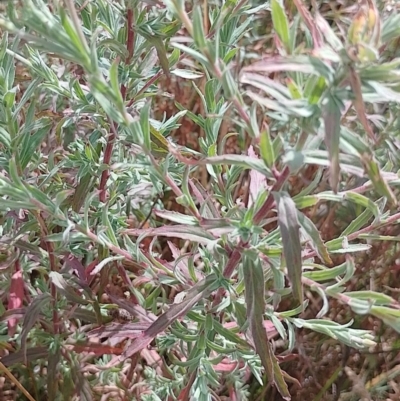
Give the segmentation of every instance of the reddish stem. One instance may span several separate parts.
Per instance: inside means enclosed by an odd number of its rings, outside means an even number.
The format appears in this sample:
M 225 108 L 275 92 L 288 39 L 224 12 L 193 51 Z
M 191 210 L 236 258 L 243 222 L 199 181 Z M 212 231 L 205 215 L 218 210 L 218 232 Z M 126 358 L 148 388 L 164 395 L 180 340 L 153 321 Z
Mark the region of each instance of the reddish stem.
M 290 170 L 288 166 L 285 166 L 283 170 L 279 175 L 276 182 L 273 186 L 269 195 L 267 199 L 263 205 L 256 214 L 254 218 L 254 224 L 258 224 L 264 219 L 274 203 L 274 198 L 272 194 L 272 192 L 280 190 L 285 182 L 288 178 L 290 174 Z
M 165 73 L 161 70 L 160 69 L 153 77 L 149 79 L 146 83 L 138 92 L 135 97 L 132 98 L 129 102 L 127 106 L 128 107 L 132 106 L 132 105 L 139 96 L 143 93 L 155 82 Z

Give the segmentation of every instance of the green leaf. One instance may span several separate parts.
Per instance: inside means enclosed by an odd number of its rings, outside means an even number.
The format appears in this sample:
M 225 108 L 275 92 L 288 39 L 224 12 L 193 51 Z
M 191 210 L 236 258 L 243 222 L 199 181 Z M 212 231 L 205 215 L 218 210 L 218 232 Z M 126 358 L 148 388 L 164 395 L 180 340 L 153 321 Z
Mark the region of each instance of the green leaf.
M 78 35 L 77 31 L 73 26 L 63 9 L 61 7 L 60 12 L 61 18 L 61 22 L 71 42 L 71 47 L 78 52 L 81 62 L 85 69 L 90 71 L 92 67 L 93 68 L 98 66 L 91 66 L 88 46 L 86 42 L 82 42 L 79 35 Z
M 288 273 L 292 286 L 292 291 L 295 299 L 302 303 L 303 301 L 303 290 L 301 278 L 302 274 L 301 244 L 300 241 L 300 225 L 298 219 L 298 213 L 295 204 L 289 194 L 284 192 L 281 193 L 273 192 L 274 197 L 277 205 L 278 219 L 278 223 L 282 238 L 283 248 Z
M 179 43 L 171 43 L 171 45 L 192 57 L 196 60 L 205 65 L 208 65 L 208 61 L 206 57 L 199 52 L 191 48 L 186 46 Z
M 268 168 L 271 168 L 275 162 L 275 156 L 273 147 L 269 131 L 267 130 L 266 130 L 260 133 L 260 145 L 259 143 L 261 156 L 265 164 Z
M 318 282 L 329 281 L 335 279 L 339 276 L 346 273 L 347 267 L 345 263 L 338 266 L 331 268 L 327 268 L 324 266 L 314 264 L 310 265 L 318 268 L 320 270 L 306 271 L 302 274 L 306 277 L 314 281 Z
M 381 38 L 382 43 L 387 43 L 392 40 L 398 38 L 400 35 L 400 14 L 395 13 L 391 13 L 385 20 L 382 27 Z
M 342 247 L 338 248 L 334 247 L 332 250 L 333 247 L 330 246 L 330 243 L 326 243 L 326 247 L 327 246 L 330 253 L 335 253 L 344 254 L 358 252 L 363 252 L 368 251 L 371 247 L 371 245 L 365 244 L 343 244 L 342 242 Z M 342 241 L 345 242 L 347 241 Z
M 365 290 L 364 291 L 360 290 L 361 291 L 346 292 L 342 294 L 344 295 L 353 298 L 363 300 L 367 300 L 377 305 L 384 305 L 388 306 L 392 305 L 396 305 L 396 300 L 389 296 L 385 294 L 376 292 L 375 291 Z
M 376 317 L 380 319 L 387 325 L 393 328 L 396 332 L 400 333 L 400 311 L 397 309 L 393 309 L 388 307 L 382 306 L 372 306 L 371 309 L 370 313 Z
M 280 0 L 271 0 L 271 12 L 273 24 L 274 28 L 278 35 L 284 46 L 286 51 L 289 52 L 290 50 L 290 36 L 288 20 L 282 4 Z
M 346 271 L 344 277 L 341 279 L 336 283 L 326 288 L 326 291 L 328 295 L 333 292 L 334 293 L 338 291 L 341 291 L 342 286 L 346 284 L 354 275 L 355 271 L 355 267 L 353 258 L 348 255 L 346 255 L 346 260 L 344 264 Z
M 393 205 L 397 205 L 397 200 L 393 192 L 387 183 L 383 178 L 381 172 L 377 163 L 372 155 L 365 154 L 363 158 L 364 167 L 367 173 L 377 192 L 382 196 L 386 197 Z
M 164 43 L 161 38 L 157 37 L 151 37 L 151 38 L 150 42 L 153 44 L 156 49 L 159 60 L 162 68 L 165 75 L 169 76 L 169 62 L 168 60 L 166 48 Z
M 110 69 L 109 74 L 109 76 L 111 87 L 113 91 L 116 102 L 116 106 L 118 107 L 120 111 L 122 111 L 124 107 L 123 103 L 124 103 L 120 89 L 119 79 L 118 78 L 118 71 L 119 61 L 117 57 L 113 62 Z
M 44 126 L 33 133 L 26 132 L 26 131 L 22 133 L 23 137 L 21 145 L 20 160 L 20 164 L 22 171 L 26 168 L 31 159 L 35 156 L 37 149 L 42 142 L 44 138 L 49 132 L 52 125 L 51 119 L 46 119 L 46 122 Z
M 149 123 L 150 116 L 150 112 L 151 102 L 147 102 L 140 112 L 140 122 L 141 130 L 143 137 L 144 145 L 147 150 L 150 150 L 152 145 L 152 138 L 155 138 L 156 133 L 158 133 L 157 130 L 153 129 L 150 128 L 150 121 Z M 168 146 L 167 143 L 168 144 L 167 140 L 165 140 L 166 144 L 162 144 Z M 156 139 L 153 140 L 154 144 Z M 157 139 L 159 139 L 159 136 L 157 136 Z M 166 151 L 169 148 L 167 147 Z M 164 136 L 163 139 L 165 139 Z
M 206 36 L 204 32 L 203 25 L 203 20 L 202 16 L 201 7 L 197 4 L 192 11 L 193 15 L 192 24 L 193 22 L 193 38 L 198 48 L 201 50 L 205 48 L 207 44 L 206 40 Z

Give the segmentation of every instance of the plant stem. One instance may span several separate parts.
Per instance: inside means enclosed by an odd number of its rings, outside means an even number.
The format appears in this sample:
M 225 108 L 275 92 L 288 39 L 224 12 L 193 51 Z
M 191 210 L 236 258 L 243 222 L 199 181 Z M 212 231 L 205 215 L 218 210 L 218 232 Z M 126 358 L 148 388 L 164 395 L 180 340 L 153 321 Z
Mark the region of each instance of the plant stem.
M 134 16 L 132 8 L 128 8 L 127 13 L 127 48 L 128 54 L 126 58 L 125 63 L 127 65 L 130 63 L 134 53 L 134 39 L 135 39 L 133 27 L 133 22 Z M 117 138 L 117 124 L 113 121 L 113 132 L 109 135 L 104 153 L 103 164 L 109 166 L 111 161 L 115 141 Z M 107 181 L 110 175 L 109 167 L 102 172 L 99 187 L 100 194 L 99 197 L 100 201 L 104 203 L 106 200 L 107 194 L 106 187 Z M 120 89 L 123 100 L 127 99 L 126 98 L 126 93 L 127 89 L 125 85 L 121 84 L 121 88 Z

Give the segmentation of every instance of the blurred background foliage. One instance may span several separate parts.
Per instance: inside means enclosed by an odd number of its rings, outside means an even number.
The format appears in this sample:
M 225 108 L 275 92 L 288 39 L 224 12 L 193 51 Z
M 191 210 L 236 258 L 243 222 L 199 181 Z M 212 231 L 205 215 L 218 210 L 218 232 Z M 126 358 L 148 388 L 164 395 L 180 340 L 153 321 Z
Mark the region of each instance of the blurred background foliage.
M 400 18 L 398 1 L 358 1 L 276 0 L 266 1 L 98 0 L 61 1 L 23 0 L 0 3 L 0 314 L 0 400 L 317 400 L 396 400 L 400 397 L 398 333 L 400 329 L 399 278 L 399 188 Z

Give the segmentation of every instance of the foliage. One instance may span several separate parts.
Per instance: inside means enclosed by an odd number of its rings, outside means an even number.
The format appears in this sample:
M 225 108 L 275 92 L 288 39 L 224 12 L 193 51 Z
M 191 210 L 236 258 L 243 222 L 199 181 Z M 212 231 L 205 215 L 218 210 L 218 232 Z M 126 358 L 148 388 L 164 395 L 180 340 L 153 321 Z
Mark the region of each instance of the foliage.
M 288 400 L 305 381 L 284 367 L 287 360 L 301 355 L 300 332 L 319 333 L 324 344 L 336 343 L 367 353 L 383 343 L 373 328 L 360 323 L 365 317 L 374 318 L 400 333 L 400 305 L 388 292 L 372 284 L 380 269 L 356 285 L 359 270 L 378 245 L 385 253 L 376 253 L 374 261 L 396 260 L 398 233 L 398 117 L 400 85 L 398 50 L 400 18 L 387 4 L 365 0 L 362 4 L 332 8 L 320 0 L 318 10 L 299 0 L 262 3 L 241 1 L 186 3 L 180 0 L 110 2 L 105 0 L 52 2 L 28 0 L 21 5 L 10 2 L 0 18 L 2 33 L 0 49 L 0 173 L 2 353 L 1 369 L 29 399 L 67 400 L 124 399 L 163 400 L 259 399 L 268 392 Z M 354 371 L 335 366 L 336 370 L 312 397 L 316 400 L 330 393 L 342 370 L 355 385 L 351 397 L 362 398 Z M 194 127 L 196 146 L 190 146 L 190 136 L 180 145 L 173 139 L 186 123 Z M 171 89 L 176 81 L 195 96 L 197 109 Z M 392 387 L 374 382 L 365 388 L 391 396 Z M 174 103 L 174 111 L 167 116 L 161 105 L 166 102 Z M 229 151 L 227 144 L 233 137 L 241 152 Z M 331 311 L 343 304 L 341 317 Z

